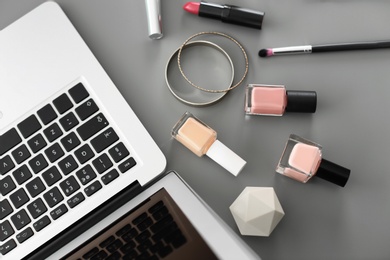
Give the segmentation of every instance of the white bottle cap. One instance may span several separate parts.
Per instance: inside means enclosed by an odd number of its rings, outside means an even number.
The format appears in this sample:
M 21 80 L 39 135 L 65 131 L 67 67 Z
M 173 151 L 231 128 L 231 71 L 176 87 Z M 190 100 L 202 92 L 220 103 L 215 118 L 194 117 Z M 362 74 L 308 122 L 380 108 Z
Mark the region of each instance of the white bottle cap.
M 227 170 L 235 176 L 237 176 L 246 164 L 246 161 L 244 160 L 236 154 L 226 146 L 218 140 L 216 140 L 210 147 L 206 153 L 207 157 L 208 156 Z

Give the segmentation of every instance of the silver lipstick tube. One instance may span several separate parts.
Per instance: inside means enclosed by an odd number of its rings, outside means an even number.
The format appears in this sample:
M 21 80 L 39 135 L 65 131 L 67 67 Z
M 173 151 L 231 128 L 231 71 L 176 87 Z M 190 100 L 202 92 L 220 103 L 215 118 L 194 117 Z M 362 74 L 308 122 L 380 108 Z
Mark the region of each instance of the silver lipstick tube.
M 162 28 L 161 9 L 161 5 L 160 0 L 145 0 L 146 12 L 147 16 L 148 26 L 149 38 L 150 38 L 155 40 L 160 39 L 163 37 Z

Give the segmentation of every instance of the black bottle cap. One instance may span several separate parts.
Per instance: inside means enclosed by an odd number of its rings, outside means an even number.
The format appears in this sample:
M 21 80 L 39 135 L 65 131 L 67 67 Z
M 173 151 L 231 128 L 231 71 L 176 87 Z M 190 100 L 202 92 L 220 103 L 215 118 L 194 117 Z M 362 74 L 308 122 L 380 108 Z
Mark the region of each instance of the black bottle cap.
M 294 112 L 309 113 L 313 113 L 316 111 L 317 101 L 317 95 L 315 91 L 286 91 L 287 99 L 287 100 L 286 112 Z
M 345 186 L 349 178 L 350 174 L 350 170 L 334 163 L 324 159 L 323 158 L 315 176 L 319 177 L 323 179 L 343 187 Z

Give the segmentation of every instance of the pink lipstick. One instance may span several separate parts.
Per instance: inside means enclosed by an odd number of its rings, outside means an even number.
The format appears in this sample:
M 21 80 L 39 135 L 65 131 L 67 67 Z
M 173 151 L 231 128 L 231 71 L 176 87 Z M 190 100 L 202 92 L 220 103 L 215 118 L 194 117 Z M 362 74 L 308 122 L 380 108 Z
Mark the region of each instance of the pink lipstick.
M 244 26 L 259 29 L 261 29 L 264 15 L 264 12 L 257 11 L 226 4 L 222 5 L 204 2 L 187 2 L 183 7 L 184 10 L 188 12 L 199 16 L 204 17 L 221 20 L 222 22 Z

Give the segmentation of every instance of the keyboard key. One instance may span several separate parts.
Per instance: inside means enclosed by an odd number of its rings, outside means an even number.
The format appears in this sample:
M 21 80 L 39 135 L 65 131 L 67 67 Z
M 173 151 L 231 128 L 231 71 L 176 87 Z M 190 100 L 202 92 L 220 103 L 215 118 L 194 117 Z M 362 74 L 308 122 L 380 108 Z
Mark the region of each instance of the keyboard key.
M 113 164 L 109 158 L 106 154 L 103 154 L 96 159 L 92 161 L 93 164 L 98 173 L 101 174 L 113 166 Z
M 37 113 L 39 117 L 46 126 L 48 124 L 58 117 L 56 113 L 50 104 L 48 104 L 42 108 L 41 109 L 37 111 Z
M 4 219 L 7 216 L 13 212 L 13 210 L 9 202 L 5 198 L 5 200 L 0 201 L 0 220 Z
M 64 93 L 53 101 L 53 103 L 57 110 L 60 114 L 63 114 L 71 108 L 73 107 L 73 105 L 71 101 L 68 96 Z
M 24 209 L 22 209 L 11 217 L 11 220 L 18 231 L 24 227 L 31 222 L 31 221 L 27 213 Z
M 110 244 L 115 241 L 115 237 L 113 236 L 111 236 L 102 241 L 99 245 L 101 248 L 104 248 Z
M 1 180 L 0 181 L 0 191 L 1 195 L 5 196 L 6 195 L 16 188 L 16 186 L 14 182 L 10 176 L 9 175 L 7 176 Z
M 68 210 L 65 204 L 61 204 L 61 205 L 57 207 L 57 208 L 50 212 L 50 214 L 53 219 L 54 220 L 58 219 L 60 217 L 65 214 L 65 213 L 69 211 Z
M 79 189 L 80 187 L 77 181 L 74 176 L 71 176 L 59 184 L 63 192 L 66 196 L 69 196 Z
M 91 140 L 91 143 L 97 153 L 99 153 L 112 144 L 118 140 L 119 138 L 115 131 L 111 127 L 105 130 L 100 134 L 98 136 Z
M 91 196 L 92 195 L 96 192 L 102 188 L 102 186 L 99 181 L 96 181 L 90 185 L 86 188 L 84 189 L 84 193 L 85 192 L 87 196 Z
M 94 171 L 90 165 L 87 165 L 78 171 L 76 173 L 77 176 L 82 185 L 84 185 L 88 183 L 95 178 L 96 178 L 96 175 Z
M 68 152 L 72 150 L 80 144 L 80 140 L 79 139 L 76 135 L 76 134 L 72 132 L 73 133 L 71 133 L 65 137 L 61 139 L 61 142 L 64 147 L 66 150 Z
M 33 224 L 34 229 L 38 232 L 51 223 L 51 222 L 48 216 L 45 216 L 43 217 L 39 220 Z
M 27 208 L 33 218 L 35 219 L 37 218 L 47 211 L 47 209 L 43 202 L 41 198 L 39 198 L 27 206 Z
M 23 188 L 21 188 L 15 192 L 14 193 L 10 195 L 10 199 L 13 204 L 16 207 L 14 208 L 18 208 L 20 207 L 29 201 L 29 198 Z
M 35 197 L 46 189 L 45 186 L 41 180 L 40 177 L 37 177 L 31 181 L 28 183 L 27 183 L 26 187 L 28 191 L 33 198 Z
M 97 133 L 108 125 L 108 122 L 102 113 L 99 113 L 99 114 L 95 116 L 90 119 L 84 124 L 77 129 L 77 131 L 81 137 L 84 141 L 88 139 Z
M 83 100 L 89 96 L 89 94 L 87 90 L 85 88 L 82 83 L 79 83 L 73 87 L 69 90 L 69 93 L 74 101 L 77 103 L 79 103 Z
M 129 155 L 129 152 L 122 142 L 121 142 L 117 144 L 109 150 L 109 153 L 113 159 L 116 163 L 120 161 Z
M 121 236 L 124 241 L 128 242 L 132 241 L 135 237 L 137 237 L 139 233 L 138 232 L 135 228 L 130 228 L 128 231 Z M 117 233 L 121 231 L 121 230 L 117 232 Z
M 78 160 L 80 164 L 83 164 L 89 160 L 95 155 L 94 153 L 88 144 L 86 144 L 82 146 L 82 147 L 75 151 L 75 155 Z
M 99 249 L 96 247 L 93 248 L 83 255 L 84 260 L 85 259 L 89 259 L 95 255 L 99 252 Z
M 20 164 L 30 157 L 31 155 L 26 146 L 26 145 L 23 144 L 12 152 L 12 155 L 15 160 L 18 164 Z
M 22 243 L 28 239 L 32 236 L 34 235 L 34 233 L 30 227 L 29 227 L 20 233 L 16 235 L 16 237 L 19 243 Z
M 56 161 L 64 155 L 64 152 L 58 143 L 56 143 L 50 147 L 49 148 L 45 150 L 45 153 L 51 163 L 55 162 Z
M 120 260 L 122 259 L 121 254 L 117 251 L 115 252 L 114 252 L 109 256 L 105 259 L 107 260 Z M 149 259 L 152 260 L 159 260 L 157 259 Z
M 75 127 L 75 126 L 79 124 L 79 122 L 74 114 L 74 113 L 71 112 L 59 120 L 60 124 L 61 124 L 65 131 L 68 131 Z
M 12 239 L 8 241 L 7 242 L 0 246 L 0 253 L 3 255 L 5 255 L 17 246 L 15 241 Z
M 47 144 L 42 135 L 40 134 L 39 134 L 35 136 L 28 141 L 28 144 L 31 149 L 34 153 L 36 153 L 46 146 Z
M 49 141 L 50 142 L 52 142 L 61 136 L 62 136 L 63 132 L 62 131 L 56 122 L 43 131 L 46 137 Z
M 70 173 L 74 170 L 78 168 L 78 165 L 72 155 L 69 155 L 64 159 L 59 162 L 58 165 L 63 173 L 64 175 L 68 175 Z
M 145 212 L 141 214 L 132 221 L 133 224 L 136 225 L 140 224 L 142 222 L 148 218 L 147 212 L 146 214 Z
M 115 234 L 120 237 L 124 235 L 126 233 L 132 229 L 132 227 L 128 224 L 126 224 L 126 225 L 119 229 Z M 135 235 L 134 236 L 135 238 Z
M 22 166 L 13 172 L 13 175 L 15 179 L 19 185 L 23 184 L 23 183 L 32 177 L 32 175 L 30 171 L 26 165 L 24 165 Z
M 41 125 L 35 115 L 31 115 L 31 116 L 27 118 L 23 121 L 17 125 L 21 133 L 24 138 L 27 138 L 36 132 L 40 129 L 41 129 Z
M 13 128 L 11 129 L 2 135 L 0 135 L 0 156 L 1 156 L 8 151 L 20 143 L 22 140 L 15 128 Z
M 57 167 L 53 166 L 43 173 L 42 176 L 48 186 L 52 186 L 55 183 L 62 178 L 62 177 Z
M 35 174 L 39 173 L 41 171 L 47 167 L 48 165 L 47 161 L 46 160 L 42 154 L 39 154 L 39 155 L 35 157 L 29 161 L 29 164 Z
M 111 171 L 106 174 L 101 178 L 102 182 L 106 185 L 118 177 L 119 175 L 116 169 L 112 169 Z
M 72 208 L 76 207 L 78 204 L 85 200 L 85 199 L 84 195 L 80 192 L 79 192 L 67 201 L 69 207 Z
M 119 170 L 123 173 L 127 171 L 136 165 L 136 162 L 133 157 L 130 157 L 118 166 Z
M 75 109 L 75 110 L 77 114 L 80 118 L 82 120 L 84 120 L 99 110 L 98 106 L 96 104 L 93 99 L 90 99 L 84 103 Z
M 119 239 L 116 239 L 116 240 L 112 242 L 112 243 L 107 246 L 106 245 L 107 252 L 108 250 L 111 254 L 112 253 L 116 251 L 121 247 L 123 246 L 123 242 Z
M 0 174 L 3 175 L 4 175 L 15 167 L 15 166 L 10 156 L 8 155 L 6 155 L 6 156 L 0 159 Z
M 92 260 L 97 260 L 106 259 L 108 255 L 108 253 L 106 251 L 102 250 L 100 251 L 95 255 L 91 258 L 89 259 Z
M 9 237 L 14 234 L 14 231 L 11 225 L 8 220 L 7 220 L 2 223 L 0 223 L 0 240 L 1 242 L 5 240 Z
M 62 195 L 57 187 L 55 187 L 43 195 L 44 198 L 47 203 L 51 208 L 58 204 L 60 202 L 64 199 Z

